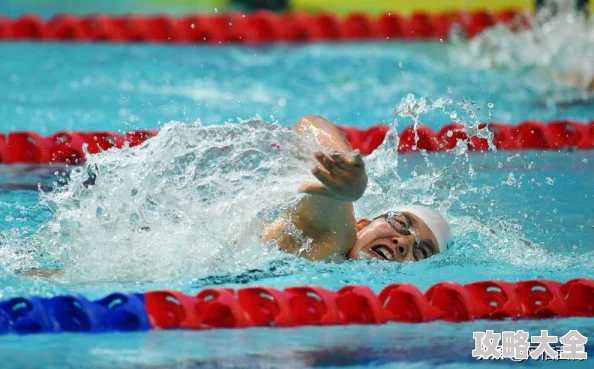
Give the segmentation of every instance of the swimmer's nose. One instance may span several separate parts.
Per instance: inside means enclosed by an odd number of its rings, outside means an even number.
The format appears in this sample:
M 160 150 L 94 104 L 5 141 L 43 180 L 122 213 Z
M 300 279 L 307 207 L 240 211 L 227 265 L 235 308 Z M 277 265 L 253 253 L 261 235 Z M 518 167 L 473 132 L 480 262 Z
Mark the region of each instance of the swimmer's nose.
M 391 239 L 395 248 L 396 256 L 398 261 L 405 261 L 409 255 L 412 255 L 412 243 L 408 242 L 404 239 L 400 239 L 395 237 Z

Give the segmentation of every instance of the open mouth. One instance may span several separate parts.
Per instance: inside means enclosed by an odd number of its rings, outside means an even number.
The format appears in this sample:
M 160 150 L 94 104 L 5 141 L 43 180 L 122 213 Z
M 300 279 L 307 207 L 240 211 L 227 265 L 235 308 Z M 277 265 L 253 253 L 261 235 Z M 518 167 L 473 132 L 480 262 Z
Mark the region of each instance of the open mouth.
M 372 251 L 374 255 L 381 259 L 389 261 L 393 261 L 393 254 L 391 250 L 388 246 L 380 244 L 381 245 L 376 245 L 372 247 L 371 248 L 371 252 Z

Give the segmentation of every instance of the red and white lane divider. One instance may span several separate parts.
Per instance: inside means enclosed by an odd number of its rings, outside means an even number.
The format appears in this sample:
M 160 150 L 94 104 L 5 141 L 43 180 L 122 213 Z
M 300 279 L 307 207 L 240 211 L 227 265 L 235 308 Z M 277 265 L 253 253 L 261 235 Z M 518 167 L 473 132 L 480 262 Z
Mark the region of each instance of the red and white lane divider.
M 43 164 L 54 163 L 81 164 L 85 160 L 84 145 L 87 145 L 87 151 L 92 154 L 113 148 L 120 148 L 125 145 L 136 146 L 159 133 L 154 130 L 131 131 L 124 134 L 109 131 L 93 132 L 59 132 L 47 137 L 29 131 L 0 134 L 0 164 L 33 163 Z M 581 123 L 569 120 L 546 122 L 526 121 L 515 126 L 496 122 L 482 123 L 479 128 L 485 128 L 493 132 L 493 145 L 499 150 L 578 150 L 594 148 L 594 123 Z M 451 150 L 462 141 L 471 151 L 485 152 L 490 148 L 487 139 L 481 137 L 469 135 L 461 124 L 449 124 L 436 131 L 422 124 L 416 128 L 409 126 L 400 133 L 398 151 L 402 153 L 423 150 L 430 152 Z M 383 142 L 389 129 L 387 125 L 377 125 L 367 129 L 360 129 L 345 126 L 341 128 L 354 149 L 358 149 L 364 155 L 368 155 Z
M 454 23 L 472 37 L 499 22 L 508 23 L 521 27 L 527 27 L 529 23 L 527 13 L 513 10 L 495 12 L 485 11 L 466 12 L 460 11 L 437 14 L 417 12 L 408 17 L 394 13 L 388 13 L 375 17 L 362 13 L 352 13 L 343 18 L 331 13 L 311 14 L 303 12 L 292 12 L 279 14 L 268 11 L 257 11 L 252 13 L 196 14 L 179 17 L 164 15 L 114 15 L 100 14 L 87 16 L 61 15 L 45 20 L 36 15 L 24 15 L 16 19 L 0 17 L 0 40 L 14 41 L 20 40 L 85 42 L 136 42 L 161 43 L 247 43 L 345 41 L 354 40 L 419 39 L 445 39 Z

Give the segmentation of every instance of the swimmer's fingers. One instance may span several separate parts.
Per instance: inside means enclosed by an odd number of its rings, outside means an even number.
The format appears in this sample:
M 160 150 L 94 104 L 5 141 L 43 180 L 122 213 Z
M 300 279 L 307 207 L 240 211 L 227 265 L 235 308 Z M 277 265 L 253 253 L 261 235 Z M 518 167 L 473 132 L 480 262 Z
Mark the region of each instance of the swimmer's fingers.
M 341 188 L 340 184 L 336 180 L 330 172 L 321 167 L 316 165 L 312 170 L 312 174 L 324 185 L 329 189 L 333 190 Z
M 322 166 L 325 170 L 333 176 L 336 176 L 342 174 L 340 168 L 332 157 L 325 153 L 320 151 L 314 153 L 314 156 Z
M 331 157 L 338 167 L 346 171 L 351 171 L 351 170 L 360 168 L 364 166 L 364 163 L 362 158 L 358 151 L 354 151 L 354 155 L 341 153 L 332 153 Z

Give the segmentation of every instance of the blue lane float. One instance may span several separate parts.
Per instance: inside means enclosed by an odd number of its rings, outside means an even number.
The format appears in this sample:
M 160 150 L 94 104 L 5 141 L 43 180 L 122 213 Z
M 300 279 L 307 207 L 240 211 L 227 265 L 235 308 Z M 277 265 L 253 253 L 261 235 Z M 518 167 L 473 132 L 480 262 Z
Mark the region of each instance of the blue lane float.
M 35 333 L 76 332 L 137 331 L 150 329 L 149 319 L 144 304 L 144 294 L 129 294 L 115 293 L 96 301 L 91 301 L 81 295 L 68 295 L 49 298 L 29 297 L 19 297 L 0 303 L 0 333 L 30 334 Z

